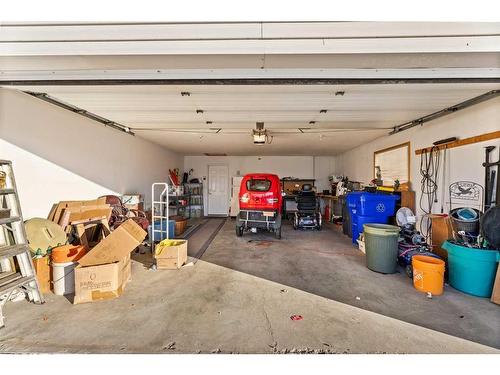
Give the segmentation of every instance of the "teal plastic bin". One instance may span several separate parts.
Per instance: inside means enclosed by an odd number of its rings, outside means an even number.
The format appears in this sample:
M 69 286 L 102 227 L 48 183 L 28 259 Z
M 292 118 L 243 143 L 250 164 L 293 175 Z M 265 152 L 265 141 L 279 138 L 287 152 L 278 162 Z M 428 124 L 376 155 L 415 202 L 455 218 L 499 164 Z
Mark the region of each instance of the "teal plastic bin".
M 500 260 L 500 251 L 496 250 L 476 249 L 461 246 L 447 241 L 443 243 L 442 248 L 448 251 L 448 259 L 449 281 L 451 286 L 465 293 L 480 297 L 491 297 L 494 282 L 497 270 L 497 264 Z

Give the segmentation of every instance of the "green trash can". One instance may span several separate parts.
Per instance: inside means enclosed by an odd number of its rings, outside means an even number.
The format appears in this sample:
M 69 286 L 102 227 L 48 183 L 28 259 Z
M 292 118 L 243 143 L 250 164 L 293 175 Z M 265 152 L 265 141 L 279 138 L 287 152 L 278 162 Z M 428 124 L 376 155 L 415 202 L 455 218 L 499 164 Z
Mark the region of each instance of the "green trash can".
M 400 228 L 396 226 L 384 224 L 364 224 L 364 231 L 366 258 L 366 264 L 369 269 L 376 272 L 387 274 L 395 273 L 397 269 L 398 241 Z

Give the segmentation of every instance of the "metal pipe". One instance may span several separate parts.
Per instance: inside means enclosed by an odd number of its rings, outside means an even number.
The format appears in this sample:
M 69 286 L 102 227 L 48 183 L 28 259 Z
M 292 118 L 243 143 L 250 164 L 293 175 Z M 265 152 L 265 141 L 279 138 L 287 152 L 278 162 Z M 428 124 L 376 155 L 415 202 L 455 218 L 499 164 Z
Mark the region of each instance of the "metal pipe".
M 459 77 L 446 78 L 441 78 L 224 78 L 202 79 L 89 79 L 35 79 L 19 80 L 0 79 L 0 86 L 89 86 L 130 85 L 353 85 L 384 84 L 416 84 L 449 83 L 500 83 L 500 77 L 471 77 L 467 78 Z
M 500 95 L 500 90 L 491 90 L 491 91 L 457 104 L 453 106 L 445 108 L 436 112 L 432 113 L 411 121 L 395 126 L 389 134 L 391 135 L 411 128 L 425 123 L 461 110 L 483 102 L 491 99 L 495 98 Z
M 52 97 L 45 93 L 34 92 L 28 91 L 23 92 L 27 94 L 36 98 L 55 105 L 59 107 L 95 121 L 112 128 L 123 132 L 133 136 L 135 135 L 133 131 L 128 127 L 110 120 L 98 115 L 93 113 L 70 104 L 65 103 L 57 99 Z

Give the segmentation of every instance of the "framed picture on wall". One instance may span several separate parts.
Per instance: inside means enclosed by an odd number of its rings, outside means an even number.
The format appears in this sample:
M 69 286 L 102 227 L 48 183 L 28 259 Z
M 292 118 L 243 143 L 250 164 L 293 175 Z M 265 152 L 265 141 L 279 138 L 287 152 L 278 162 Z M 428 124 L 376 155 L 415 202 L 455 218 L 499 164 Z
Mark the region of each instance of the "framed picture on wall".
M 380 150 L 374 152 L 373 165 L 373 178 L 381 178 L 383 186 L 393 186 L 396 180 L 398 180 L 402 187 L 409 185 L 410 179 L 410 142 L 408 142 Z

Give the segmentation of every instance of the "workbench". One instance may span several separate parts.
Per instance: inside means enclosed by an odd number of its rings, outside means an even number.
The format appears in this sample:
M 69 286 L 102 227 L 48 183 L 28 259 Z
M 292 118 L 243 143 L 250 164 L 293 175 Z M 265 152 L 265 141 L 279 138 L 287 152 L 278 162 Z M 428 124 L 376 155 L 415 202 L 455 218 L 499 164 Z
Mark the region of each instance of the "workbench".
M 326 219 L 330 222 L 333 222 L 333 218 L 336 217 L 341 217 L 342 215 L 341 208 L 338 204 L 339 198 L 338 196 L 322 194 L 320 193 L 316 195 L 320 199 L 320 208 L 323 215 L 324 213 L 324 209 L 328 204 L 329 208 L 329 217 Z M 321 201 L 323 201 L 322 205 Z

